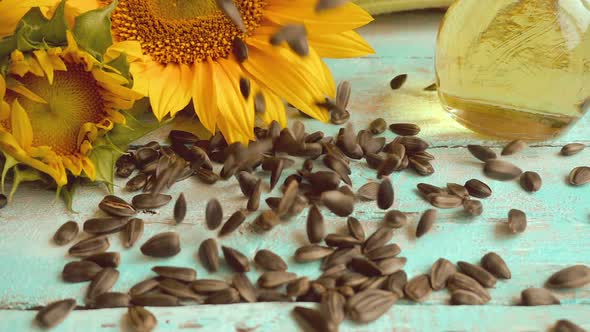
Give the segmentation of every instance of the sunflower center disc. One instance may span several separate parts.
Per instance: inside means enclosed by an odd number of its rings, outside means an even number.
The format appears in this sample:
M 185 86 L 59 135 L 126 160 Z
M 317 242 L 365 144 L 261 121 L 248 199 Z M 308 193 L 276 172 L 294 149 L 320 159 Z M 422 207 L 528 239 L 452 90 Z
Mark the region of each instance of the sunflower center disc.
M 82 65 L 72 64 L 67 64 L 68 71 L 55 71 L 53 85 L 49 84 L 46 77 L 39 77 L 29 73 L 19 80 L 29 89 L 44 99 L 48 104 L 42 104 L 23 97 L 18 98 L 19 102 L 28 114 L 34 135 L 33 146 L 50 146 L 58 155 L 70 155 L 78 152 L 77 139 L 80 128 L 86 123 L 98 123 L 105 117 L 104 108 L 99 86 L 90 72 L 86 72 Z
M 233 39 L 237 36 L 244 37 L 235 25 L 218 8 L 214 0 L 120 0 L 111 18 L 113 34 L 116 40 L 120 41 L 129 40 L 136 40 L 141 43 L 144 54 L 150 55 L 153 60 L 162 63 L 178 63 L 189 64 L 202 61 L 209 57 L 213 59 L 227 56 L 231 52 Z M 262 12 L 267 0 L 236 0 L 236 4 L 249 33 L 257 28 L 262 18 Z

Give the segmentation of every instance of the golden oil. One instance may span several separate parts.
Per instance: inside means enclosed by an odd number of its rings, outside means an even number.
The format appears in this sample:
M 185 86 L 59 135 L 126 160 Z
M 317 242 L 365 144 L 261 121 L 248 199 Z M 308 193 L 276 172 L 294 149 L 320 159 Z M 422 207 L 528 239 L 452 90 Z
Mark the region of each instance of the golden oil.
M 448 11 L 439 31 L 436 61 L 438 92 L 445 109 L 460 123 L 469 128 L 484 134 L 509 138 L 540 140 L 554 137 L 581 117 L 588 108 L 590 93 L 590 0 L 458 0 Z

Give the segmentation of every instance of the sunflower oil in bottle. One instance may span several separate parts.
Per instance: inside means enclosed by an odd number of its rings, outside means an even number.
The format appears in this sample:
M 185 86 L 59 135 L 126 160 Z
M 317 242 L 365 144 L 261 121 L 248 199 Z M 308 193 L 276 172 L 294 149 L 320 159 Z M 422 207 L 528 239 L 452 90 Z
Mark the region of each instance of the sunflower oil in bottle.
M 461 124 L 483 134 L 508 138 L 539 140 L 554 137 L 580 118 L 589 107 L 590 101 L 590 0 L 458 0 L 448 11 L 439 31 L 436 60 L 437 82 L 440 100 L 447 111 Z

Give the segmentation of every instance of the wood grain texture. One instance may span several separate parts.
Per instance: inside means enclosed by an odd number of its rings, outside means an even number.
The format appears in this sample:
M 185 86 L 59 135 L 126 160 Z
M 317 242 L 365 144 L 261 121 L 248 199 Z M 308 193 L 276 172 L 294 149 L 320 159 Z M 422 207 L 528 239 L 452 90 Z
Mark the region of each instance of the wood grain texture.
M 505 331 L 516 332 L 548 332 L 558 319 L 569 319 L 586 328 L 590 328 L 587 306 L 578 305 L 566 306 L 522 307 L 507 308 L 495 306 L 476 307 L 424 306 L 405 306 L 395 305 L 388 313 L 372 324 L 361 325 L 346 321 L 340 327 L 341 332 L 357 331 L 376 332 L 446 331 L 491 332 Z M 148 308 L 158 318 L 157 332 L 167 331 L 230 332 L 292 332 L 303 331 L 294 322 L 291 312 L 295 304 L 285 303 L 267 303 L 265 304 L 240 304 L 231 306 L 231 314 L 228 314 L 228 306 L 206 306 L 175 308 Z M 74 311 L 62 324 L 51 330 L 53 332 L 98 332 L 131 331 L 126 320 L 126 309 L 106 309 L 91 311 Z M 43 331 L 32 324 L 35 311 L 0 310 L 1 331 Z M 302 306 L 313 306 L 307 303 Z
M 395 174 L 392 178 L 396 193 L 394 208 L 418 214 L 430 206 L 416 194 L 415 185 L 421 181 L 443 186 L 448 182 L 462 183 L 474 177 L 488 182 L 495 194 L 484 202 L 484 215 L 470 219 L 459 210 L 442 210 L 432 231 L 417 241 L 413 235 L 417 220 L 413 218 L 408 226 L 396 232 L 392 241 L 400 245 L 403 256 L 408 257 L 407 271 L 410 276 L 426 273 L 438 257 L 475 263 L 487 252 L 494 251 L 504 257 L 512 271 L 512 280 L 500 282 L 491 292 L 493 299 L 490 305 L 476 308 L 453 308 L 439 305 L 449 301 L 447 291 L 435 292 L 422 306 L 400 301 L 383 319 L 367 327 L 348 324 L 343 330 L 398 331 L 543 331 L 557 318 L 568 318 L 590 326 L 590 285 L 576 290 L 556 292 L 564 307 L 528 308 L 508 306 L 516 303 L 521 290 L 530 287 L 540 287 L 553 272 L 573 264 L 590 264 L 590 221 L 589 216 L 590 186 L 574 188 L 566 184 L 566 176 L 573 167 L 588 164 L 590 150 L 568 158 L 558 155 L 562 143 L 574 141 L 588 142 L 588 117 L 583 118 L 566 136 L 526 149 L 523 153 L 507 158 L 525 170 L 536 171 L 543 177 L 544 187 L 536 194 L 523 192 L 517 182 L 496 182 L 485 178 L 481 170 L 481 163 L 471 157 L 464 146 L 473 142 L 498 146 L 503 143 L 477 136 L 458 125 L 446 115 L 438 103 L 435 93 L 422 91 L 435 77 L 432 69 L 437 24 L 441 16 L 437 13 L 409 13 L 382 17 L 362 31 L 379 53 L 367 58 L 330 62 L 337 80 L 348 79 L 353 83 L 352 116 L 356 130 L 365 128 L 372 119 L 380 115 L 389 122 L 416 122 L 424 128 L 421 134 L 434 148 L 436 174 L 426 179 L 410 171 Z M 73 297 L 82 302 L 87 284 L 65 284 L 60 279 L 61 268 L 72 258 L 66 256 L 67 247 L 58 247 L 50 242 L 56 229 L 67 220 L 83 221 L 99 212 L 97 206 L 105 190 L 100 186 L 83 187 L 79 192 L 73 208 L 80 213 L 67 212 L 60 201 L 55 201 L 53 193 L 25 185 L 16 195 L 14 203 L 0 211 L 0 308 L 11 309 L 32 308 L 64 297 Z M 224 262 L 220 272 L 212 275 L 197 262 L 196 251 L 202 240 L 217 235 L 204 226 L 204 211 L 207 200 L 216 196 L 222 202 L 225 218 L 247 204 L 235 181 L 221 182 L 214 186 L 205 186 L 193 178 L 174 187 L 170 192 L 175 199 L 182 191 L 187 196 L 188 212 L 184 223 L 174 226 L 172 215 L 173 203 L 153 214 L 141 214 L 146 221 L 145 235 L 135 248 L 123 249 L 119 236 L 111 235 L 111 251 L 120 251 L 122 257 L 121 276 L 113 290 L 126 292 L 132 284 L 154 275 L 149 269 L 154 265 L 176 265 L 197 268 L 199 278 L 229 278 L 230 272 Z M 159 330 L 165 331 L 202 326 L 201 331 L 221 331 L 260 326 L 256 331 L 297 330 L 289 315 L 291 304 L 257 304 L 228 307 L 202 307 L 154 309 L 162 323 Z M 264 235 L 255 234 L 249 225 L 255 215 L 251 215 L 236 233 L 219 240 L 220 244 L 238 248 L 251 259 L 259 248 L 271 249 L 284 258 L 297 275 L 315 277 L 319 275 L 318 264 L 296 264 L 291 257 L 297 246 L 306 244 L 305 212 Z M 122 310 L 76 311 L 57 331 L 74 331 L 77 324 L 90 323 L 89 331 L 119 330 Z M 171 259 L 155 259 L 142 256 L 138 246 L 153 235 L 163 231 L 178 231 L 182 240 L 182 252 Z M 0 311 L 0 318 L 11 331 L 29 330 L 34 312 L 14 310 Z M 505 221 L 511 207 L 521 209 L 529 215 L 529 225 L 525 234 L 507 235 Z M 380 224 L 384 213 L 376 208 L 376 203 L 361 203 L 353 214 L 371 231 Z M 376 175 L 362 162 L 352 162 L 354 187 L 358 188 Z M 323 210 L 329 232 L 346 229 L 346 221 Z M 399 73 L 409 73 L 409 80 L 403 88 L 394 92 L 389 87 L 389 80 Z M 339 128 L 303 119 L 309 132 L 320 129 L 335 134 Z M 124 181 L 117 181 L 116 194 L 128 199 L 133 196 L 123 190 Z M 160 130 L 144 140 L 162 137 L 166 133 Z M 252 271 L 248 275 L 254 282 L 259 271 Z M 385 136 L 390 140 L 394 134 L 386 132 Z M 278 189 L 264 196 L 277 195 Z

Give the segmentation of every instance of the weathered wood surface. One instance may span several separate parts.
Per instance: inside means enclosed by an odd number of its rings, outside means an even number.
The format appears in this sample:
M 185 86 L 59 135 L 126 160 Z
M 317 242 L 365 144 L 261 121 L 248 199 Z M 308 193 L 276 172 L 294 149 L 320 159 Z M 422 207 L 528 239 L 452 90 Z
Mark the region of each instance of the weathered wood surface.
M 456 210 L 440 211 L 440 217 L 431 233 L 418 240 L 414 236 L 416 219 L 407 227 L 396 232 L 393 241 L 399 244 L 408 260 L 406 270 L 410 276 L 428 272 L 431 264 L 439 257 L 476 263 L 487 251 L 495 251 L 505 258 L 513 273 L 512 280 L 500 282 L 491 292 L 493 299 L 490 305 L 478 308 L 455 308 L 440 306 L 449 300 L 446 292 L 435 292 L 422 306 L 401 302 L 384 318 L 369 326 L 346 325 L 344 330 L 379 331 L 401 330 L 432 331 L 543 331 L 556 319 L 565 317 L 590 325 L 590 285 L 577 290 L 557 292 L 564 306 L 547 308 L 515 308 L 521 289 L 540 287 L 553 272 L 576 263 L 590 264 L 590 223 L 589 214 L 590 186 L 574 188 L 566 184 L 565 177 L 573 167 L 588 164 L 590 149 L 568 159 L 558 155 L 561 144 L 572 141 L 587 141 L 588 116 L 566 135 L 551 142 L 542 143 L 508 159 L 525 169 L 539 172 L 545 181 L 542 190 L 534 194 L 525 193 L 516 182 L 496 182 L 483 177 L 480 164 L 464 149 L 467 143 L 485 140 L 459 126 L 446 116 L 438 104 L 435 93 L 421 91 L 435 77 L 432 69 L 436 32 L 441 13 L 411 13 L 379 18 L 375 24 L 364 29 L 364 33 L 379 53 L 369 58 L 330 62 L 337 79 L 351 79 L 354 91 L 352 99 L 353 122 L 357 129 L 364 128 L 371 119 L 381 115 L 389 122 L 416 122 L 424 128 L 420 135 L 436 147 L 430 150 L 436 157 L 436 174 L 425 179 L 409 171 L 392 176 L 396 191 L 395 208 L 409 212 L 420 212 L 429 206 L 415 192 L 415 185 L 421 181 L 443 186 L 448 182 L 462 183 L 473 177 L 489 182 L 495 194 L 484 202 L 484 215 L 470 220 Z M 60 279 L 61 268 L 70 259 L 66 254 L 67 248 L 54 246 L 50 240 L 57 227 L 67 220 L 82 222 L 98 211 L 97 205 L 105 191 L 100 187 L 86 187 L 79 192 L 73 208 L 80 213 L 68 213 L 50 192 L 28 187 L 16 194 L 14 203 L 0 211 L 0 308 L 9 309 L 0 312 L 0 330 L 20 331 L 29 329 L 34 312 L 17 310 L 35 307 L 60 298 L 73 297 L 82 302 L 87 284 L 64 284 Z M 126 291 L 133 284 L 152 275 L 150 269 L 154 264 L 188 266 L 198 269 L 198 277 L 227 278 L 230 274 L 226 266 L 213 277 L 196 261 L 195 253 L 201 241 L 217 235 L 204 227 L 204 206 L 210 197 L 221 199 L 226 216 L 247 204 L 234 180 L 209 187 L 191 179 L 174 187 L 170 192 L 175 198 L 181 191 L 188 197 L 189 209 L 186 222 L 172 227 L 172 203 L 154 215 L 140 215 L 148 222 L 143 239 L 165 230 L 177 231 L 182 237 L 182 252 L 171 260 L 152 259 L 142 256 L 138 247 L 123 250 L 118 236 L 111 236 L 111 250 L 122 253 L 121 277 L 113 290 Z M 227 307 L 196 307 L 155 310 L 163 323 L 160 330 L 175 330 L 184 324 L 202 325 L 202 331 L 224 331 L 236 327 L 259 327 L 255 331 L 298 330 L 288 316 L 290 305 L 259 304 Z M 296 264 L 291 259 L 293 251 L 305 242 L 305 213 L 263 235 L 255 234 L 248 226 L 254 215 L 235 233 L 218 241 L 222 244 L 237 248 L 250 257 L 260 248 L 271 249 L 287 259 L 291 270 L 301 275 L 316 277 L 319 273 L 318 264 Z M 84 322 L 90 324 L 89 330 L 118 330 L 121 310 L 76 311 L 60 330 L 73 331 Z M 510 208 L 523 209 L 529 216 L 529 227 L 523 235 L 508 235 L 505 230 L 505 219 Z M 379 225 L 383 214 L 374 203 L 358 204 L 355 214 L 370 231 Z M 376 176 L 363 162 L 353 162 L 353 181 L 356 188 Z M 395 74 L 409 73 L 409 80 L 403 89 L 392 92 L 387 83 Z M 345 226 L 344 219 L 326 213 L 328 229 L 333 232 Z M 320 129 L 333 133 L 339 128 L 305 120 L 309 132 Z M 115 192 L 128 200 L 133 196 L 119 187 Z M 500 142 L 485 139 L 487 144 L 499 146 Z M 254 282 L 257 277 L 257 271 L 248 274 Z

